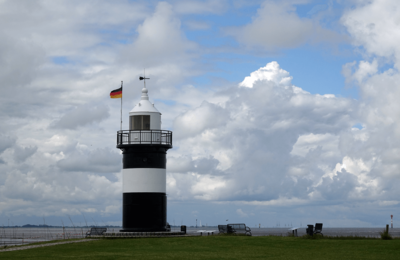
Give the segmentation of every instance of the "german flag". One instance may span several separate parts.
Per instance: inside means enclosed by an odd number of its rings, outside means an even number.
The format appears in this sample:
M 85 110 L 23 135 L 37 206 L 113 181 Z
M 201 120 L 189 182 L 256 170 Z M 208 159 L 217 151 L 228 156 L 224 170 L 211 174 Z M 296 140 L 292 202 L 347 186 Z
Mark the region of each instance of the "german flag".
M 121 87 L 110 92 L 110 98 L 122 98 L 122 85 Z

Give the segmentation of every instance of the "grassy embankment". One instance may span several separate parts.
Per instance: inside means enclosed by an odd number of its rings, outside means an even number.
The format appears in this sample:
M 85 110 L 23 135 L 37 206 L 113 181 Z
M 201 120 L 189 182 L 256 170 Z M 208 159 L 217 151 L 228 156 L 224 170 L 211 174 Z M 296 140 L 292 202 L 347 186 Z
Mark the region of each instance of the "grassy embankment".
M 291 237 L 257 237 L 235 236 L 204 236 L 202 237 L 172 238 L 113 239 L 105 239 L 81 243 L 68 244 L 8 252 L 0 252 L 0 259 L 62 259 L 66 258 L 83 259 L 208 259 L 249 259 L 253 258 L 266 259 L 390 259 L 400 259 L 400 239 L 391 240 L 369 239 L 306 239 Z

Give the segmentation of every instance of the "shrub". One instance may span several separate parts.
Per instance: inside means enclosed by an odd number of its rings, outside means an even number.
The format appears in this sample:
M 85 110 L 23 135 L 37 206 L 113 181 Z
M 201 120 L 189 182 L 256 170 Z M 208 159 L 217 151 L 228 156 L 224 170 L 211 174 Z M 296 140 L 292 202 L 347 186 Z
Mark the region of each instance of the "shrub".
M 381 237 L 381 239 L 386 240 L 392 240 L 393 238 L 385 228 L 383 231 L 379 233 Z

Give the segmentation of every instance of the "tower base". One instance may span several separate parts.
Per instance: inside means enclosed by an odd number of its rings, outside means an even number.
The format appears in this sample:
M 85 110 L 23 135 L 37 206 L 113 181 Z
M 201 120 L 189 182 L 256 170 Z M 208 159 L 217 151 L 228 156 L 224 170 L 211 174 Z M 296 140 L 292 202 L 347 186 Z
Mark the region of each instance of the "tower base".
M 167 198 L 165 193 L 123 193 L 123 215 L 122 228 L 121 232 L 157 232 L 167 231 L 166 213 L 167 203 Z

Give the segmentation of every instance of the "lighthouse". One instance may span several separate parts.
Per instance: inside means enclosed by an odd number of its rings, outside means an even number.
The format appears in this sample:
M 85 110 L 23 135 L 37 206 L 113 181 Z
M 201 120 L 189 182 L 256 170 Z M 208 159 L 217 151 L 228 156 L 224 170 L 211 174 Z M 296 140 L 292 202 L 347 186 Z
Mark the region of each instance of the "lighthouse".
M 168 149 L 172 149 L 172 131 L 161 130 L 161 114 L 149 100 L 148 91 L 145 83 L 140 100 L 129 113 L 129 130 L 121 130 L 117 132 L 117 146 L 122 152 L 123 171 L 122 218 L 122 232 L 149 232 L 166 231 L 167 219 L 166 174 L 166 157 Z

